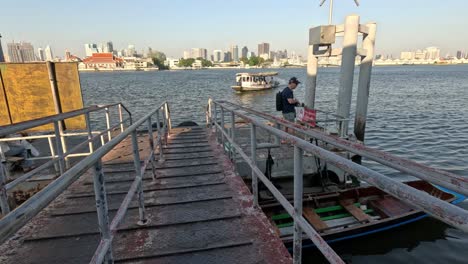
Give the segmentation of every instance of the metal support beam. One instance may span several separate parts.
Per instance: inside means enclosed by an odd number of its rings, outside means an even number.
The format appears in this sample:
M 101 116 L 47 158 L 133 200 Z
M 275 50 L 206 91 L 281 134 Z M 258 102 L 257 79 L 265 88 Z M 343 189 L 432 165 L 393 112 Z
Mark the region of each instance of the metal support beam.
M 216 103 L 214 106 L 214 117 L 215 129 L 215 133 L 216 141 L 219 145 L 218 129 L 218 118 L 217 111 L 218 111 L 217 109 L 218 107 Z
M 88 140 L 90 140 L 89 145 L 89 152 L 92 153 L 93 153 L 94 150 L 93 141 L 91 141 L 92 137 L 93 137 L 91 124 L 90 119 L 90 114 L 88 113 L 85 114 L 85 119 L 88 135 Z M 56 154 L 52 154 L 53 156 Z
M 318 60 L 316 56 L 314 54 L 314 45 L 309 45 L 308 49 L 307 76 L 306 82 L 305 99 L 305 105 L 309 108 L 314 109 L 315 105 L 316 90 L 316 86 L 318 66 Z
M 224 109 L 225 108 L 221 107 L 221 128 L 224 132 L 225 130 L 225 125 L 224 121 L 225 121 Z M 221 142 L 224 150 L 224 148 L 225 138 L 223 132 L 221 135 Z
M 352 15 L 346 17 L 345 24 L 345 31 L 343 41 L 343 49 L 340 79 L 340 84 L 338 98 L 337 115 L 348 120 L 350 113 L 352 92 L 357 45 L 359 22 L 359 16 Z M 339 122 L 339 135 L 345 138 L 348 134 L 349 121 L 346 120 Z
M 110 115 L 109 108 L 105 108 L 105 115 L 106 123 L 106 127 L 108 130 L 107 135 L 108 133 L 108 140 L 109 142 L 112 138 L 111 131 L 109 130 L 110 128 Z
M 231 133 L 230 135 L 233 143 L 235 143 L 235 133 L 236 135 L 235 128 L 235 113 L 233 112 L 231 112 Z M 231 145 L 230 151 L 231 149 L 231 159 L 235 161 L 236 156 L 235 151 L 235 150 Z
M 294 145 L 294 212 L 297 218 L 302 217 L 303 205 L 303 151 L 298 147 Z M 298 264 L 301 263 L 302 251 L 302 233 L 303 231 L 298 222 L 294 220 L 294 236 L 293 257 L 293 261 Z
M 60 129 L 59 127 L 60 125 L 58 121 L 54 121 L 55 138 L 57 153 L 59 160 L 58 159 L 60 173 L 61 176 L 64 172 L 65 166 L 63 158 L 63 151 L 61 137 L 60 133 Z
M 354 133 L 357 139 L 363 142 L 364 141 L 367 116 L 368 102 L 370 86 L 372 66 L 373 62 L 375 41 L 376 29 L 376 23 L 368 23 L 367 26 L 368 33 L 363 35 L 363 43 L 362 41 L 363 48 L 367 50 L 367 54 L 361 61 L 357 95 L 356 108 L 354 127 Z
M 143 177 L 141 169 L 141 163 L 138 143 L 138 139 L 136 130 L 134 130 L 131 135 L 132 139 L 132 145 L 134 160 L 134 164 L 136 173 L 136 177 L 138 177 L 142 179 Z M 142 185 L 141 180 L 139 183 L 137 192 L 138 192 L 139 214 L 139 220 L 138 224 L 140 225 L 144 225 L 148 222 L 147 221 L 144 202 L 144 197 Z
M 155 160 L 154 155 L 155 148 L 154 145 L 154 137 L 153 133 L 151 117 L 149 117 L 147 121 L 148 125 L 148 131 L 149 143 L 151 151 L 150 152 L 152 156 L 150 157 L 149 158 L 149 162 L 151 163 L 152 175 L 153 180 L 157 179 L 156 178 L 156 174 L 154 160 Z
M 122 105 L 120 104 L 118 104 L 119 118 L 120 128 L 122 133 L 124 131 L 123 116 L 122 109 Z
M 3 162 L 0 161 L 0 206 L 3 216 L 7 215 L 10 211 L 10 208 L 8 202 L 8 198 L 7 191 L 5 187 L 5 185 L 7 181 L 6 176 L 7 176 L 6 171 L 6 167 Z
M 109 223 L 108 207 L 106 191 L 105 186 L 104 174 L 101 161 L 96 161 L 94 168 L 94 178 L 93 182 L 95 195 L 96 207 L 98 219 L 99 228 L 101 235 L 101 239 L 110 239 L 111 235 Z M 104 260 L 105 263 L 113 263 L 112 249 L 110 246 L 106 253 Z
M 162 145 L 163 141 L 162 136 L 163 138 L 163 133 L 162 133 L 160 124 L 159 109 L 158 109 L 156 113 L 156 118 L 157 128 L 158 138 L 159 156 L 159 161 L 160 163 L 164 162 L 163 150 L 163 146 Z
M 257 161 L 256 155 L 257 147 L 256 130 L 256 126 L 252 123 L 250 124 L 251 132 L 251 158 L 256 167 Z M 258 187 L 258 179 L 256 174 L 254 170 L 253 169 L 251 174 L 252 180 L 252 190 L 253 194 L 254 206 L 259 206 Z

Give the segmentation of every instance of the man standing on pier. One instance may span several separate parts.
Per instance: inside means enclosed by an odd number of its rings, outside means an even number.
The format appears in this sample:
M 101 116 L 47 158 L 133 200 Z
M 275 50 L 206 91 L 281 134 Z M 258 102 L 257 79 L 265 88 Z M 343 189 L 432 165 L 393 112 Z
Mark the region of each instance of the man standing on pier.
M 289 81 L 288 85 L 282 92 L 282 99 L 283 107 L 282 112 L 284 119 L 288 121 L 293 122 L 295 121 L 295 107 L 299 105 L 299 101 L 298 100 L 294 98 L 293 90 L 297 87 L 300 82 L 298 81 L 296 77 L 292 77 Z
M 293 90 L 298 86 L 300 82 L 296 77 L 292 77 L 289 81 L 288 85 L 282 92 L 282 112 L 284 119 L 288 121 L 293 122 L 295 121 L 296 112 L 295 111 L 295 107 L 300 105 L 299 101 L 298 100 L 294 98 Z M 287 127 L 284 131 L 288 133 L 288 128 Z M 282 141 L 282 143 L 288 143 L 283 141 Z

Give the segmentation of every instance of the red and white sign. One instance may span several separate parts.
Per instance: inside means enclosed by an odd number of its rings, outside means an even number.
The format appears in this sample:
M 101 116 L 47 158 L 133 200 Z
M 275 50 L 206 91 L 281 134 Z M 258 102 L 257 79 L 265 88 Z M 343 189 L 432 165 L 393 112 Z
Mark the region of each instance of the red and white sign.
M 314 127 L 316 126 L 316 110 L 314 109 L 310 109 L 306 107 L 296 107 L 296 114 L 297 120 L 308 124 L 309 126 Z

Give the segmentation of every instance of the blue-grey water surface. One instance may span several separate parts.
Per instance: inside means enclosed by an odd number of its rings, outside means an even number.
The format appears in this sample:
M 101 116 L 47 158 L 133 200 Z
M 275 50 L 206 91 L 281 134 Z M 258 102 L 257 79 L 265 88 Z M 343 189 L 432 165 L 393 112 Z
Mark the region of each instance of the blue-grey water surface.
M 421 66 L 377 67 L 373 69 L 369 102 L 369 110 L 365 143 L 369 146 L 417 161 L 421 163 L 468 177 L 468 66 Z M 240 71 L 256 72 L 261 70 L 230 70 L 171 71 L 149 72 L 88 72 L 80 74 L 85 105 L 123 102 L 137 118 L 159 103 L 165 100 L 169 101 L 174 123 L 189 120 L 204 123 L 204 111 L 209 95 L 213 98 L 229 100 L 260 110 L 276 114 L 274 107 L 274 96 L 277 89 L 252 93 L 239 94 L 232 92 L 230 86 L 234 84 L 234 74 Z M 468 263 L 468 235 L 431 218 L 427 219 L 389 231 L 333 244 L 331 245 L 346 261 L 354 263 Z M 339 78 L 339 68 L 320 68 L 318 77 L 317 108 L 335 112 Z M 305 82 L 306 71 L 303 67 L 299 69 L 279 69 L 279 77 L 286 80 L 293 75 Z M 372 167 L 385 174 L 400 180 L 409 179 L 406 175 L 366 162 Z M 304 263 L 320 263 L 324 261 L 315 250 L 306 250 Z M 304 97 L 304 86 L 300 85 L 294 94 L 301 101 Z M 459 205 L 468 210 L 468 201 Z

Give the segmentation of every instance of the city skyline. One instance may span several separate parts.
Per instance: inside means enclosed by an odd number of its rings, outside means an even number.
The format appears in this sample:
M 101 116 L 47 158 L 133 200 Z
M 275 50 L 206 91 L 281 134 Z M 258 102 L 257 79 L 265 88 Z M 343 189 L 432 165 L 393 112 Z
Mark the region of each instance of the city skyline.
M 22 41 L 31 43 L 37 47 L 53 46 L 56 53 L 62 55 L 66 49 L 80 57 L 85 55 L 83 43 L 106 43 L 110 38 L 116 47 L 125 47 L 130 43 L 134 44 L 138 51 L 150 47 L 165 52 L 168 57 L 179 57 L 187 47 L 203 47 L 210 51 L 218 49 L 229 49 L 231 45 L 247 46 L 253 52 L 258 43 L 266 42 L 271 43 L 271 50 L 285 49 L 306 55 L 308 28 L 321 24 L 326 24 L 328 19 L 328 9 L 318 7 L 319 1 L 294 0 L 285 5 L 273 5 L 268 1 L 251 2 L 240 0 L 238 5 L 262 10 L 262 14 L 254 20 L 248 19 L 252 15 L 235 12 L 225 12 L 217 13 L 211 11 L 224 7 L 222 3 L 204 0 L 192 4 L 180 1 L 139 1 L 130 12 L 120 5 L 112 5 L 115 12 L 106 13 L 101 11 L 108 8 L 109 1 L 93 2 L 93 9 L 87 9 L 89 0 L 73 3 L 54 1 L 43 3 L 26 0 L 25 4 L 33 8 L 25 9 L 9 1 L 2 5 L 4 21 L 0 26 L 0 32 L 3 36 L 3 43 L 18 42 Z M 463 10 L 468 7 L 467 1 L 455 0 L 446 5 L 419 0 L 408 2 L 397 0 L 390 3 L 371 1 L 362 2 L 360 7 L 356 7 L 352 1 L 345 1 L 335 4 L 334 23 L 342 23 L 346 15 L 353 13 L 361 15 L 361 24 L 371 20 L 377 22 L 378 28 L 376 47 L 376 54 L 388 54 L 398 57 L 401 51 L 433 46 L 440 47 L 443 56 L 448 53 L 455 55 L 458 50 L 468 49 L 468 37 L 463 34 L 468 22 L 465 22 Z M 53 12 L 48 10 L 76 10 L 80 12 Z M 111 19 L 111 14 L 120 13 L 119 19 Z M 131 14 L 138 14 L 139 19 L 133 19 Z M 151 10 L 160 10 L 157 15 L 152 14 Z M 38 13 L 36 7 L 44 11 Z M 20 19 L 23 23 L 15 23 Z

